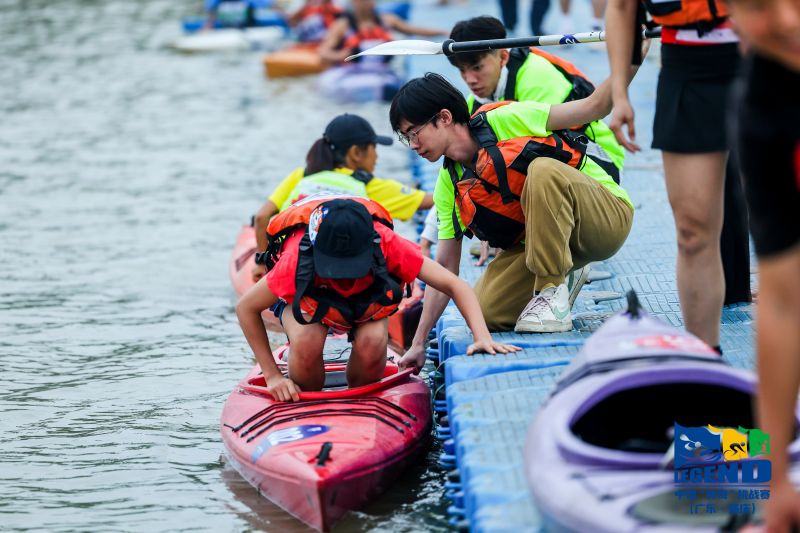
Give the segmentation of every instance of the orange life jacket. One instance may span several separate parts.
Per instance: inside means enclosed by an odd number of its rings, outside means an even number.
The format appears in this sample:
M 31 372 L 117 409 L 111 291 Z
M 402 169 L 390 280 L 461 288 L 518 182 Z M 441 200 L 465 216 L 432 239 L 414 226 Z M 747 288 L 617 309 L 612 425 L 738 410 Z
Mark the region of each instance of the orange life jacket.
M 517 74 L 531 52 L 532 53 L 545 59 L 553 65 L 572 85 L 572 89 L 564 100 L 566 102 L 586 98 L 594 92 L 595 88 L 590 79 L 573 64 L 559 57 L 544 51 L 536 47 L 516 48 L 510 51 L 509 60 L 506 66 L 508 73 L 503 99 L 507 101 L 517 101 L 516 92 Z M 480 105 L 475 99 L 470 113 L 476 113 Z M 586 129 L 585 125 L 578 129 Z
M 469 123 L 471 133 L 480 147 L 470 168 L 465 168 L 460 180 L 452 160 L 445 157 L 444 166 L 448 172 L 454 187 L 455 203 L 452 215 L 456 239 L 462 238 L 456 208 L 463 223 L 468 229 L 467 236 L 473 234 L 493 247 L 508 248 L 517 243 L 523 238 L 525 227 L 525 216 L 520 203 L 521 192 L 527 176 L 528 167 L 536 157 L 546 157 L 554 159 L 579 169 L 584 161 L 589 140 L 579 131 L 562 130 L 545 137 L 528 136 L 505 140 L 499 140 L 489 124 L 486 113 L 498 107 L 512 103 L 507 101 L 482 105 L 472 117 Z M 615 173 L 611 175 L 618 183 L 619 179 L 618 169 L 609 163 Z
M 656 25 L 681 28 L 695 28 L 707 31 L 721 23 L 730 15 L 724 0 L 679 0 L 665 1 L 643 0 L 645 7 L 652 17 L 653 21 Z
M 350 27 L 342 43 L 342 48 L 350 50 L 353 55 L 375 46 L 393 40 L 393 37 L 387 28 L 383 26 L 379 14 L 375 11 L 374 16 L 375 25 L 369 29 L 359 29 L 355 17 L 352 12 L 347 12 L 343 15 L 347 18 Z M 381 61 L 387 62 L 391 60 L 391 56 L 382 56 Z M 357 61 L 363 58 L 357 58 Z
M 338 17 L 342 15 L 343 11 L 340 7 L 330 1 L 323 1 L 312 5 L 308 5 L 304 7 L 297 13 L 293 17 L 296 22 L 295 30 L 297 34 L 297 38 L 302 42 L 318 42 L 323 39 L 327 30 Z
M 504 96 L 505 100 L 515 100 L 516 83 L 517 73 L 531 52 L 532 53 L 545 59 L 553 65 L 572 85 L 572 89 L 564 101 L 565 102 L 586 98 L 594 92 L 595 88 L 590 79 L 573 64 L 559 57 L 544 51 L 536 47 L 529 48 L 516 48 L 511 50 L 507 66 L 509 73 Z
M 308 17 L 316 16 L 320 16 L 326 28 L 330 26 L 343 12 L 342 8 L 341 8 L 332 2 L 327 1 L 319 4 L 306 6 L 300 10 L 297 16 L 301 20 Z
M 333 289 L 317 286 L 313 252 L 308 230 L 311 213 L 319 206 L 330 200 L 347 199 L 363 204 L 373 218 L 373 225 L 382 224 L 391 229 L 393 225 L 391 215 L 379 204 L 371 200 L 359 197 L 325 195 L 319 194 L 309 196 L 296 202 L 273 218 L 267 228 L 268 244 L 266 254 L 257 259 L 271 269 L 277 261 L 287 237 L 300 229 L 306 230 L 300 242 L 295 280 L 295 295 L 292 305 L 293 316 L 300 324 L 321 323 L 339 330 L 348 330 L 355 325 L 368 321 L 376 321 L 388 317 L 396 311 L 403 296 L 403 289 L 398 279 L 388 272 L 384 255 L 380 246 L 380 235 L 373 230 L 373 263 L 371 269 L 373 282 L 368 289 L 345 298 Z M 306 321 L 304 313 L 312 317 Z M 410 287 L 405 288 L 410 295 Z

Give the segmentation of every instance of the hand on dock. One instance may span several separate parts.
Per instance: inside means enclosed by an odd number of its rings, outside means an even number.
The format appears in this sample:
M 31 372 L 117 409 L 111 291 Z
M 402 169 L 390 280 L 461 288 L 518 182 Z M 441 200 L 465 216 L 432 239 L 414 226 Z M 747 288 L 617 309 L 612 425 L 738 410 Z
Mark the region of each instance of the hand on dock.
M 498 353 L 512 353 L 521 350 L 521 347 L 497 342 L 490 338 L 485 340 L 479 340 L 472 343 L 467 349 L 467 355 L 472 355 L 476 353 L 488 353 L 494 355 Z

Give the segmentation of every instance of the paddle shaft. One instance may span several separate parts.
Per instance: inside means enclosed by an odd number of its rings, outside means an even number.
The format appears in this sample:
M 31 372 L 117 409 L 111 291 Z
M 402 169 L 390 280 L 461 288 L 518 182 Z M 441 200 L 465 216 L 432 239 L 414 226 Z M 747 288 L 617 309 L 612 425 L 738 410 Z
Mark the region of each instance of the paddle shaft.
M 514 48 L 525 48 L 533 46 L 543 46 L 605 41 L 605 31 L 589 32 L 570 35 L 552 35 L 499 39 L 457 42 L 451 39 L 442 42 L 442 52 L 448 56 L 461 52 L 468 52 L 485 51 Z M 661 38 L 661 29 L 643 31 L 643 38 Z

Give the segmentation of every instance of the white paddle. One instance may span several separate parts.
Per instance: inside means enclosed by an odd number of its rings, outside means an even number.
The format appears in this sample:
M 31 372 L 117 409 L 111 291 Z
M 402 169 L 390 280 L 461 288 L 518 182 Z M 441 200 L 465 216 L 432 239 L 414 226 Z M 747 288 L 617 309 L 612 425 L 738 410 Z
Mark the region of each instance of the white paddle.
M 533 46 L 544 46 L 596 42 L 605 41 L 605 31 L 595 31 L 582 33 L 559 35 L 553 35 L 500 39 L 456 42 L 452 38 L 440 43 L 421 40 L 398 40 L 380 44 L 353 56 L 349 56 L 345 61 L 350 61 L 361 56 L 374 55 L 432 55 L 443 54 L 449 56 L 455 53 L 464 52 L 485 51 L 512 48 L 521 48 Z M 661 34 L 661 29 L 643 31 L 643 38 L 659 38 Z

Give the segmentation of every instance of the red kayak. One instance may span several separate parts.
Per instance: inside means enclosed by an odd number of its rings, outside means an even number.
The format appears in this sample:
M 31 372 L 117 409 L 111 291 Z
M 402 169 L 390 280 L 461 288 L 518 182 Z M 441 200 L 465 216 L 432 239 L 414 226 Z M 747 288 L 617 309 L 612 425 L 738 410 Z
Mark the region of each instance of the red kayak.
M 243 226 L 235 244 L 229 266 L 229 271 L 232 283 L 237 297 L 241 297 L 247 290 L 254 285 L 252 277 L 252 270 L 255 265 L 256 242 L 255 235 L 255 227 L 248 225 Z
M 301 402 L 278 402 L 271 399 L 257 365 L 237 386 L 226 401 L 221 418 L 221 432 L 227 456 L 232 466 L 264 496 L 304 522 L 321 531 L 327 531 L 347 511 L 361 506 L 386 488 L 417 456 L 426 444 L 431 422 L 430 395 L 427 385 L 409 369 L 401 372 L 394 363 L 388 363 L 383 380 L 366 386 L 348 389 L 345 385 L 346 360 L 350 345 L 342 338 L 330 337 L 325 350 L 326 386 L 322 392 L 301 392 Z M 285 346 L 275 351 L 276 362 L 285 367 L 290 347 Z
M 393 348 L 399 351 L 407 349 L 410 345 L 417 327 L 422 307 L 423 290 L 415 283 L 411 296 L 401 301 L 397 312 L 389 317 L 389 338 Z M 230 261 L 229 270 L 232 283 L 238 298 L 254 285 L 252 278 L 252 270 L 255 265 L 256 242 L 254 226 L 244 225 L 238 237 Z M 271 311 L 265 311 L 262 315 L 267 325 L 273 330 L 282 331 L 279 321 Z

